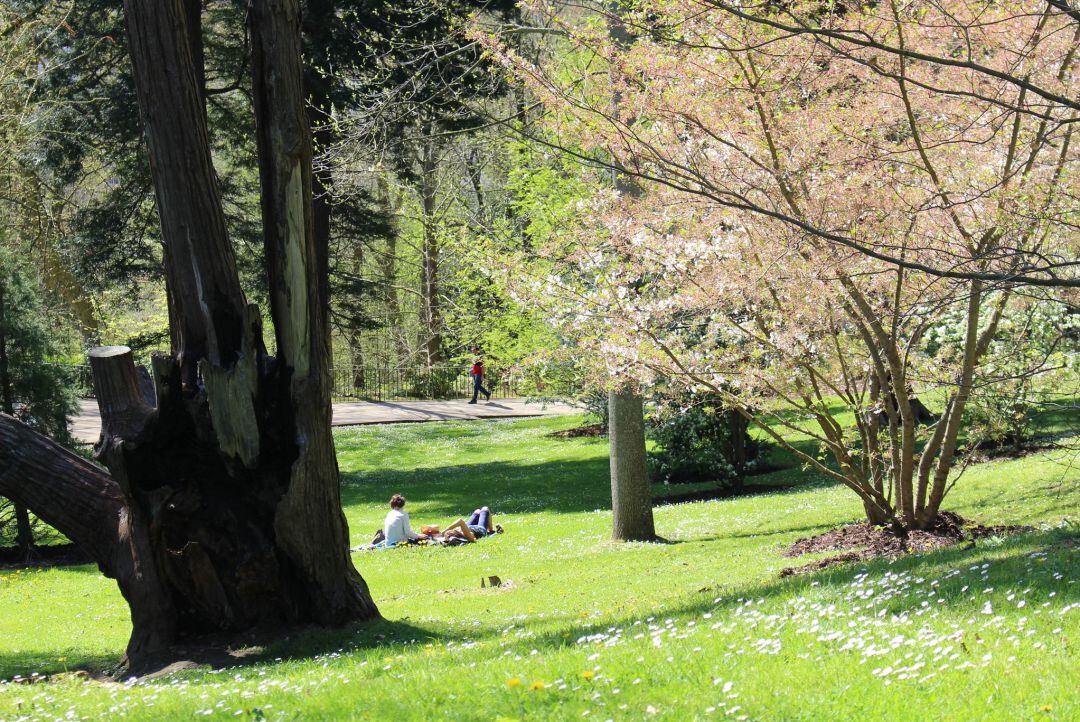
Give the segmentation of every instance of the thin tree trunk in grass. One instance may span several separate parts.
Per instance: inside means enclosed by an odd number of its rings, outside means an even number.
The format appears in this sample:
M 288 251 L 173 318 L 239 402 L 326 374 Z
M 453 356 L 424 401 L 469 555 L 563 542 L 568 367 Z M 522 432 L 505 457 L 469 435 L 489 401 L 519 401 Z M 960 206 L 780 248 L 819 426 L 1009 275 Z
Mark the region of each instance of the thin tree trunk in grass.
M 33 532 L 27 508 L 23 504 L 13 503 L 16 521 L 16 547 L 23 555 L 30 556 L 34 544 L 34 539 Z
M 610 464 L 613 518 L 613 539 L 621 541 L 650 541 L 656 538 L 653 517 L 651 491 L 646 460 L 642 401 L 641 396 L 631 391 L 614 390 L 609 392 L 609 420 Z

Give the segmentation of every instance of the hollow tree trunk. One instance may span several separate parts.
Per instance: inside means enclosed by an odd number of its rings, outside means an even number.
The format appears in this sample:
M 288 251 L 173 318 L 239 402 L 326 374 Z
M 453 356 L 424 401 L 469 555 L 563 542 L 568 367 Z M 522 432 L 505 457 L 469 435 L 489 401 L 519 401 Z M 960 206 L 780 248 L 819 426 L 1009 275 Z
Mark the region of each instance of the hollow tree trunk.
M 641 396 L 630 391 L 610 391 L 609 396 L 609 419 L 610 465 L 613 518 L 613 538 L 622 541 L 647 541 L 656 539 L 653 519 L 651 491 L 646 462 L 642 401 Z
M 278 357 L 266 356 L 258 311 L 244 301 L 224 223 L 189 33 L 190 6 L 182 0 L 126 0 L 125 5 L 136 86 L 148 146 L 165 249 L 175 350 L 153 358 L 154 399 L 141 392 L 130 351 L 120 346 L 93 350 L 90 358 L 104 426 L 95 452 L 113 474 L 106 494 L 120 507 L 121 531 L 114 541 L 134 571 L 127 575 L 105 551 L 90 552 L 116 576 L 131 608 L 133 626 L 127 661 L 134 671 L 145 670 L 170 658 L 176 642 L 208 632 L 231 632 L 301 623 L 335 624 L 378 615 L 367 588 L 351 564 L 330 427 L 327 309 L 319 288 L 311 219 L 311 144 L 302 104 L 296 0 L 254 1 L 250 14 L 267 262 Z M 85 535 L 55 508 L 61 503 L 50 496 L 29 496 L 24 488 L 19 495 L 34 512 L 80 543 Z

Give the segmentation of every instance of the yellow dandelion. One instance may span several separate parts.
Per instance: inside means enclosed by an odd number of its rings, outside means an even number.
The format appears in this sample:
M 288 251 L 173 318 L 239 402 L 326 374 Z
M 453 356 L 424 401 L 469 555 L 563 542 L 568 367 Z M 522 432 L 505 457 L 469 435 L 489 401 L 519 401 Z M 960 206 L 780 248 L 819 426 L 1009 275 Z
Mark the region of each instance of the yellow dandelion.
M 535 691 L 541 690 L 545 688 L 544 682 L 539 680 L 535 680 L 530 686 L 530 690 Z
M 594 670 L 584 670 L 581 674 L 582 678 L 586 680 L 591 680 L 595 675 Z
M 521 685 L 521 681 L 519 677 L 515 677 L 507 680 L 506 685 L 511 688 L 515 688 Z
M 1050 712 L 1053 708 L 1049 705 L 1044 705 L 1040 707 L 1040 711 L 1045 712 Z

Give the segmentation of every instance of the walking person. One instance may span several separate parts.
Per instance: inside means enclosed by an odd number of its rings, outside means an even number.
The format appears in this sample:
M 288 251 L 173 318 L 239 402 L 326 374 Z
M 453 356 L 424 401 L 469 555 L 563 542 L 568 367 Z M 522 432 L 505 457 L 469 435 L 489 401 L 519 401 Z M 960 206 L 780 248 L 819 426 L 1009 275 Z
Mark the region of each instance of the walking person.
M 474 349 L 475 359 L 470 369 L 470 375 L 473 381 L 473 392 L 472 399 L 467 403 L 476 404 L 480 393 L 485 395 L 486 400 L 490 401 L 491 396 L 491 392 L 483 386 L 485 372 L 483 359 L 479 353 L 479 349 Z

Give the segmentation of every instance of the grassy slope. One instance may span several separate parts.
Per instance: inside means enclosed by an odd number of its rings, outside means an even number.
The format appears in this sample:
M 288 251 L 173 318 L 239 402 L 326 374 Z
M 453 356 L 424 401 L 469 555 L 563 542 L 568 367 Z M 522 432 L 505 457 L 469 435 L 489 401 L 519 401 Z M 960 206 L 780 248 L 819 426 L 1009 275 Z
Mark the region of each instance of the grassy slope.
M 340 631 L 314 633 L 270 648 L 259 663 L 213 673 L 191 673 L 136 686 L 102 684 L 71 677 L 47 684 L 0 684 L 0 718 L 126 715 L 145 718 L 190 718 L 195 712 L 244 717 L 443 719 L 690 719 L 745 715 L 752 719 L 1020 719 L 1080 717 L 1076 669 L 1080 666 L 1080 530 L 1064 527 L 919 557 L 846 567 L 794 580 L 778 580 L 783 544 L 858 517 L 859 507 L 851 493 L 792 468 L 754 481 L 799 484 L 797 488 L 761 496 L 657 508 L 657 528 L 674 544 L 618 546 L 607 541 L 610 521 L 605 441 L 547 439 L 548 431 L 573 425 L 573 418 L 530 421 L 372 427 L 337 434 L 353 543 L 365 542 L 382 521 L 386 499 L 395 491 L 407 495 L 413 523 L 444 523 L 484 502 L 496 510 L 508 534 L 467 547 L 358 554 L 355 558 L 388 621 Z M 119 656 L 127 635 L 126 609 L 114 586 L 90 568 L 0 574 L 0 677 L 105 665 Z M 1058 522 L 1078 509 L 1080 474 L 1069 455 L 1042 455 L 972 467 L 946 506 L 985 523 Z M 491 573 L 514 582 L 512 589 L 481 590 L 480 577 Z

